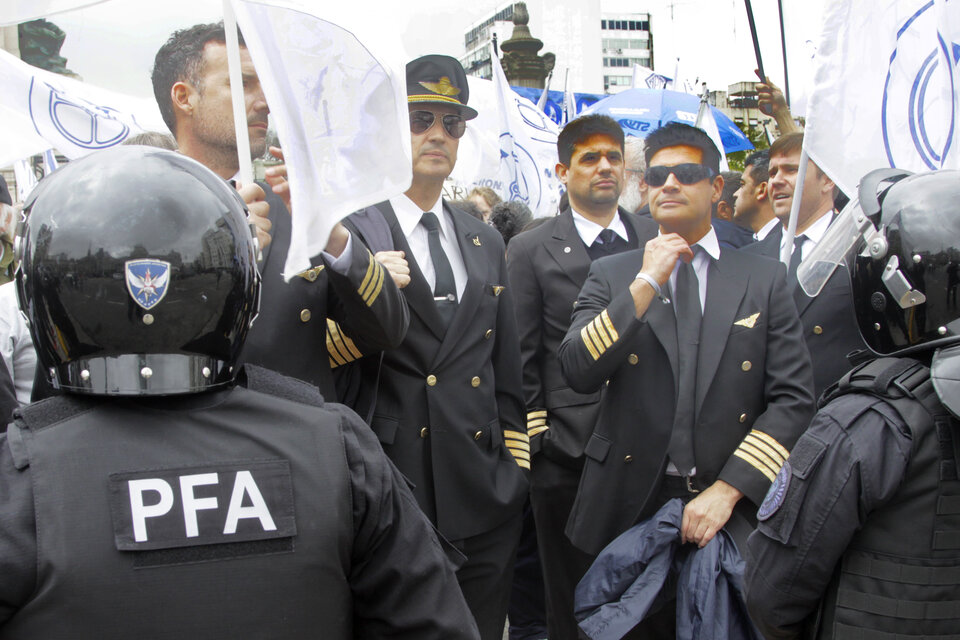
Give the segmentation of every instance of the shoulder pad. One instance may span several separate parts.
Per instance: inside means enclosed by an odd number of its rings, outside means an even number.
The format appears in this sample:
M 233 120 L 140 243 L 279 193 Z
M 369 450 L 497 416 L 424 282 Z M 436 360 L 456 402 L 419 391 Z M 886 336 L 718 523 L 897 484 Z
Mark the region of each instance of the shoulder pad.
M 60 394 L 19 408 L 14 411 L 14 417 L 17 423 L 33 430 L 38 430 L 48 425 L 56 423 L 88 410 L 102 403 L 103 397 L 71 394 Z
M 820 406 L 823 406 L 838 396 L 851 393 L 865 393 L 886 399 L 913 398 L 917 389 L 929 380 L 929 369 L 918 361 L 908 358 L 892 358 L 886 357 L 875 359 L 855 367 L 825 391 L 820 401 Z
M 381 251 L 389 251 L 395 249 L 388 221 L 383 214 L 375 205 L 351 214 L 348 219 L 357 230 L 363 241 L 373 254 Z
M 261 367 L 245 364 L 242 368 L 238 378 L 243 386 L 251 390 L 275 396 L 299 403 L 321 407 L 325 404 L 324 398 L 316 387 L 305 382 Z

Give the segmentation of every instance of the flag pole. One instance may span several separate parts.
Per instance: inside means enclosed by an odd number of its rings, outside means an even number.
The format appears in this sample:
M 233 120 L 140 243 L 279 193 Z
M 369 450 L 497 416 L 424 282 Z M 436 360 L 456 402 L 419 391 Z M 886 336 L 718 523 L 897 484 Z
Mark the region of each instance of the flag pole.
M 787 53 L 785 41 L 785 32 L 782 0 L 778 0 L 778 4 L 780 24 L 781 46 L 782 50 L 784 77 L 784 91 L 785 99 L 788 109 L 790 106 L 790 94 L 788 70 L 788 66 Z
M 537 107 L 541 112 L 546 113 L 545 109 L 548 98 L 550 84 L 552 77 L 552 69 L 548 74 L 545 80 L 543 91 L 537 103 Z
M 808 157 L 806 149 L 802 149 L 799 161 L 799 166 L 795 184 L 788 225 L 785 233 L 784 244 L 781 250 L 781 261 L 789 267 L 792 252 L 794 248 L 794 240 L 796 233 L 798 219 L 798 215 L 802 197 L 803 189 L 808 162 Z
M 766 83 L 766 77 L 763 66 L 757 31 L 752 8 L 751 0 L 744 0 L 750 29 L 757 62 L 758 70 L 763 79 Z
M 254 183 L 254 177 L 251 156 L 245 101 L 242 78 L 240 57 L 235 14 L 230 0 L 223 0 L 223 9 L 225 33 L 235 130 L 236 145 L 238 157 L 239 175 L 240 181 L 244 184 Z

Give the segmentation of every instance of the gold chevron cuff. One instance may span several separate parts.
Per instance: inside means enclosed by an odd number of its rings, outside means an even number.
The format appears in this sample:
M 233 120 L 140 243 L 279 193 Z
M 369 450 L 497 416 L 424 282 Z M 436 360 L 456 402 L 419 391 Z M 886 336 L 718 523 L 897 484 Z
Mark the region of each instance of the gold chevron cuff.
M 386 276 L 384 267 L 374 258 L 372 254 L 368 250 L 368 267 L 358 292 L 367 306 L 372 306 L 382 290 L 383 283 Z
M 527 413 L 527 436 L 532 437 L 549 429 L 547 422 L 547 410 L 535 410 Z
M 327 327 L 326 342 L 330 363 L 331 369 L 349 363 L 363 356 L 353 341 L 341 331 L 337 322 L 327 318 Z
M 606 309 L 581 329 L 581 337 L 587 349 L 595 361 L 611 346 L 619 339 L 619 335 L 612 322 Z
M 762 473 L 772 482 L 779 472 L 789 453 L 779 442 L 767 433 L 753 429 L 744 439 L 734 454 L 748 463 Z

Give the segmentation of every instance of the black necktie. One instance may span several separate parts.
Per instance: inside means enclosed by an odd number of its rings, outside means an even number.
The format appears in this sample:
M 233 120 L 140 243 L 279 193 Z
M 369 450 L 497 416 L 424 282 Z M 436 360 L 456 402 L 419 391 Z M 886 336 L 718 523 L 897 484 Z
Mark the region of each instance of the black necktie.
M 433 212 L 425 212 L 421 218 L 421 222 L 428 232 L 428 244 L 435 273 L 434 297 L 439 312 L 445 323 L 449 324 L 455 312 L 457 303 L 456 290 L 456 285 L 451 265 L 441 245 L 439 221 Z
M 801 235 L 797 235 L 794 239 L 794 246 L 789 263 L 787 281 L 788 290 L 793 291 L 797 284 L 797 271 L 802 259 L 802 246 L 805 240 L 805 236 Z
M 701 310 L 698 277 L 691 262 L 681 262 L 678 271 L 674 296 L 677 319 L 678 354 L 678 378 L 677 401 L 674 423 L 668 448 L 668 455 L 682 476 L 688 476 L 695 467 L 693 444 L 693 436 L 696 408 L 696 376 L 702 312 Z M 695 247 L 695 255 L 699 249 Z
M 588 249 L 588 254 L 593 260 L 620 252 L 626 245 L 625 241 L 611 229 L 605 228 L 599 234 L 593 243 Z

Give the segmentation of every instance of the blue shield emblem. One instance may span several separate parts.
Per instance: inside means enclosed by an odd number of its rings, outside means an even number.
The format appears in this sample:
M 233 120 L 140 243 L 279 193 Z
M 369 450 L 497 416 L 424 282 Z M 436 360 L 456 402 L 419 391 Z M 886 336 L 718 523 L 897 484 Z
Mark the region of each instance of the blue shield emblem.
M 149 259 L 141 259 L 137 260 L 130 260 L 125 263 L 126 284 L 130 295 L 139 306 L 146 310 L 153 308 L 164 298 L 168 288 L 170 269 L 170 263 L 161 260 Z

